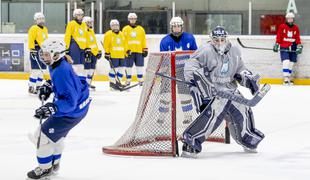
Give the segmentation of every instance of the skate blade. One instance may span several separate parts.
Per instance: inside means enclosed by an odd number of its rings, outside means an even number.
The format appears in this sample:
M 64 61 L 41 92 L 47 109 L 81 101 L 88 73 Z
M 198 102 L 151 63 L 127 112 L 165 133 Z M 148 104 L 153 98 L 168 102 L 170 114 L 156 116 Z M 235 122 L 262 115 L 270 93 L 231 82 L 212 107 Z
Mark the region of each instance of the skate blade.
M 256 149 L 252 149 L 244 147 L 243 148 L 245 153 L 253 154 L 258 153 Z
M 181 157 L 186 158 L 196 159 L 198 156 L 197 154 L 193 153 L 191 153 L 183 151 L 181 155 Z
M 46 176 L 38 179 L 34 179 L 27 177 L 26 180 L 50 180 L 52 178 L 50 176 Z

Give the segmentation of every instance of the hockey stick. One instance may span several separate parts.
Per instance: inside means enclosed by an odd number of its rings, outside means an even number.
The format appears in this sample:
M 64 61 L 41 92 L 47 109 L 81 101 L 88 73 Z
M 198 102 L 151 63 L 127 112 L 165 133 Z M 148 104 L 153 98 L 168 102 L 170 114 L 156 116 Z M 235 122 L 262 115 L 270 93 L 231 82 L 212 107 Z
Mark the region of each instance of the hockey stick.
M 246 46 L 241 42 L 240 38 L 237 38 L 237 41 L 242 48 L 250 49 L 265 50 L 272 50 L 273 52 L 273 48 L 268 48 L 258 47 Z M 283 50 L 280 49 L 280 51 L 287 52 L 297 52 L 295 51 L 285 50 L 281 49 Z
M 264 84 L 262 88 L 258 91 L 255 94 L 251 99 L 244 98 L 244 97 L 233 94 L 229 92 L 221 91 L 217 91 L 215 95 L 238 103 L 243 104 L 250 107 L 253 107 L 258 104 L 261 100 L 267 93 L 270 89 L 271 88 L 269 84 Z M 164 74 L 157 72 L 152 72 L 156 75 L 173 80 L 190 85 L 195 85 L 177 78 L 168 76 Z M 148 71 L 150 71 L 149 69 Z
M 41 131 L 43 117 L 41 115 L 39 123 L 39 134 L 37 144 L 37 149 L 39 149 L 40 145 L 41 133 L 42 129 Z M 45 105 L 44 104 L 44 100 L 45 96 L 43 95 L 42 94 L 41 102 L 41 106 Z

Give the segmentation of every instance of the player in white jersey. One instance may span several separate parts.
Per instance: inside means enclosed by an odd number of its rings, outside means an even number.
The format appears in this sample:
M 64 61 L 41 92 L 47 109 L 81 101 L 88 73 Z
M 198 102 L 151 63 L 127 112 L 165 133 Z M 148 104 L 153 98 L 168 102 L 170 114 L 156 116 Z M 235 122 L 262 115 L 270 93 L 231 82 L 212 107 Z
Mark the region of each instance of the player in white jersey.
M 205 140 L 222 122 L 224 117 L 228 122 L 230 133 L 237 143 L 243 146 L 245 151 L 252 152 L 256 152 L 257 146 L 265 135 L 255 128 L 254 123 L 253 114 L 250 107 L 222 98 L 214 96 L 214 91 L 219 90 L 224 91 L 228 91 L 234 94 L 242 96 L 237 87 L 237 83 L 250 89 L 253 95 L 259 90 L 259 76 L 253 74 L 245 67 L 241 57 L 241 53 L 239 49 L 228 41 L 227 37 L 227 33 L 223 27 L 217 26 L 211 33 L 211 42 L 197 50 L 189 61 L 185 64 L 184 71 L 185 80 L 193 84 L 190 88 L 191 93 L 197 102 L 205 102 L 197 106 L 203 111 L 183 133 L 183 151 L 182 155 L 186 157 L 192 157 L 197 155 L 202 149 L 201 145 Z M 206 108 L 200 108 L 204 106 Z

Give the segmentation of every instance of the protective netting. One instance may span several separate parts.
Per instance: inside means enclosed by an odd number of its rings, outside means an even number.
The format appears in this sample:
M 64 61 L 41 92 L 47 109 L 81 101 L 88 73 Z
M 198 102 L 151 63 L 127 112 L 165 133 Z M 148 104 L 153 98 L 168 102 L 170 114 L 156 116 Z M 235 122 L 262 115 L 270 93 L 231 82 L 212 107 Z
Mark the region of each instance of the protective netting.
M 142 155 L 157 156 L 170 155 L 174 156 L 177 152 L 177 140 L 181 138 L 182 133 L 198 115 L 195 110 L 195 107 L 192 99 L 189 93 L 189 88 L 183 83 L 174 81 L 158 75 L 158 74 L 162 74 L 184 80 L 183 72 L 185 60 L 189 60 L 190 52 L 167 52 L 163 53 L 150 53 L 146 71 L 145 78 L 139 104 L 134 122 L 120 139 L 112 146 L 103 147 L 103 152 L 108 154 L 129 155 Z M 225 124 L 224 120 L 220 127 L 210 136 L 208 140 L 220 142 L 225 142 L 225 138 L 229 138 L 225 132 Z

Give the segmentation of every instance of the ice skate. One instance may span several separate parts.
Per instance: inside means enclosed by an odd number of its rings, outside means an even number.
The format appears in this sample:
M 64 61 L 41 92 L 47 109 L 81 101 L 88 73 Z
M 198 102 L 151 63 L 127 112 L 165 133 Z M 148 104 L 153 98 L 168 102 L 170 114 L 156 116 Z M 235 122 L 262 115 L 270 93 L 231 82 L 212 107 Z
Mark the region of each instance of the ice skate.
M 198 157 L 198 153 L 199 152 L 195 151 L 195 149 L 185 143 L 184 143 L 182 147 L 182 152 L 181 157 L 188 158 L 196 158 Z
M 52 167 L 48 169 L 41 169 L 40 167 L 36 167 L 35 169 L 27 173 L 27 176 L 29 180 L 35 180 L 33 179 L 44 180 L 49 180 L 50 178 L 50 176 L 52 172 Z
M 243 146 L 244 152 L 247 153 L 257 153 L 257 149 L 255 148 L 253 149 Z

